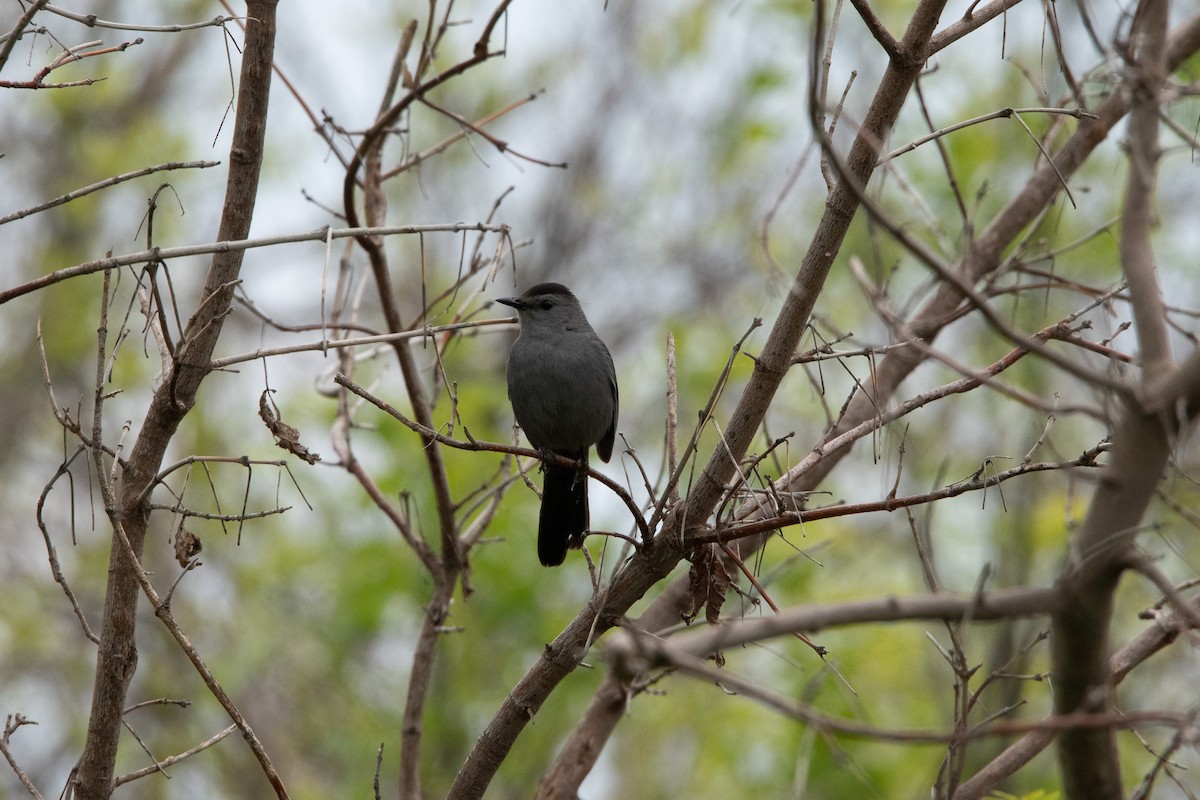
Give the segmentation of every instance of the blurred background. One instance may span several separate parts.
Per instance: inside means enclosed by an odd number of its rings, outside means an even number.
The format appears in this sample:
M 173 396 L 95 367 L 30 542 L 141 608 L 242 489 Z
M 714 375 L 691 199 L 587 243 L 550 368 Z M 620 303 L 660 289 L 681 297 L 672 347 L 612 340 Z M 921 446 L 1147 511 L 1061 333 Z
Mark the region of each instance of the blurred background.
M 681 427 L 688 433 L 735 343 L 758 316 L 767 322 L 743 346 L 752 355 L 760 346 L 821 212 L 826 192 L 807 116 L 811 4 L 794 2 L 517 2 L 500 25 L 505 54 L 439 89 L 437 101 L 471 121 L 520 102 L 487 128 L 509 151 L 472 135 L 387 186 L 390 224 L 500 221 L 517 245 L 490 283 L 470 283 L 473 318 L 508 317 L 490 301 L 547 279 L 569 284 L 613 353 L 621 383 L 621 435 L 654 480 L 663 472 L 666 335 L 677 340 Z M 243 364 L 209 379 L 172 453 L 284 458 L 257 417 L 258 396 L 268 382 L 285 418 L 326 461 L 282 471 L 217 464 L 188 473 L 189 502 L 290 510 L 243 526 L 194 522 L 204 555 L 173 598 L 176 617 L 250 720 L 297 798 L 368 796 L 381 742 L 385 786 L 394 786 L 407 666 L 428 587 L 416 559 L 335 459 L 329 444 L 331 356 L 307 353 Z M 0 711 L 37 720 L 13 736 L 14 755 L 47 795 L 61 787 L 83 744 L 95 655 L 50 569 L 35 510 L 44 497 L 48 537 L 92 625 L 102 609 L 110 532 L 83 458 L 49 484 L 74 447 L 50 414 L 38 341 L 39 326 L 57 400 L 89 426 L 101 279 L 97 273 L 4 304 L 0 321 Z M 104 78 L 86 88 L 0 91 L 0 217 L 110 176 L 166 161 L 227 160 L 240 32 L 232 25 L 175 33 L 91 28 L 43 11 L 0 77 L 24 80 L 64 48 L 95 39 L 136 46 L 56 70 L 58 79 Z M 945 748 L 847 739 L 822 734 L 712 686 L 669 678 L 636 699 L 582 793 L 583 797 L 927 797 Z M 344 168 L 303 110 L 308 105 L 346 156 L 375 117 L 402 27 L 428 12 L 424 2 L 281 2 L 276 62 L 295 90 L 275 82 L 255 237 L 338 226 Z M 581 559 L 544 571 L 533 555 L 537 497 L 518 484 L 472 557 L 472 596 L 457 599 L 439 658 L 426 721 L 424 778 L 429 797 L 442 796 L 470 747 L 507 692 L 592 593 Z M 730 654 L 730 666 L 822 711 L 883 726 L 944 730 L 953 721 L 952 673 L 931 641 L 945 629 L 916 625 L 842 629 L 819 635 L 841 677 L 792 639 Z M 986 460 L 1004 470 L 1041 441 L 1038 459 L 1070 458 L 1104 438 L 1104 424 L 1068 413 L 1055 420 L 979 391 L 950 411 L 932 406 L 865 443 L 833 473 L 816 502 L 879 500 L 896 483 L 899 440 L 906 438 L 901 493 L 916 493 L 971 476 Z M 90 259 L 147 248 L 147 199 L 158 191 L 152 242 L 164 248 L 213 240 L 224 189 L 224 166 L 153 174 L 0 227 L 2 289 Z M 970 591 L 988 569 L 991 587 L 1053 581 L 1092 484 L 1067 474 L 942 503 L 926 517 L 946 590 Z M 1068 90 L 1048 41 L 1042 4 L 1024 3 L 931 61 L 920 86 L 930 121 L 910 102 L 888 146 L 897 148 L 930 130 L 1002 108 L 1058 105 Z M 883 513 L 792 529 L 755 566 L 781 606 L 919 592 L 925 588 L 907 521 Z M 319 338 L 278 328 L 319 323 L 341 248 L 310 242 L 248 251 L 243 271 L 245 304 L 237 306 L 217 357 Z M 1072 182 L 1075 206 L 1061 201 L 1026 239 L 1028 261 L 1106 289 L 1120 280 L 1113 226 L 1125 177 L 1119 136 L 1111 137 Z M 134 711 L 129 722 L 158 758 L 189 748 L 228 723 L 163 627 L 148 612 L 140 622 L 141 660 L 130 698 L 193 700 Z M 996 119 L 943 139 L 971 222 L 981 229 L 1032 172 L 1038 149 L 1016 121 Z M 951 259 L 969 238 L 937 150 L 925 146 L 878 174 L 880 199 L 907 229 Z M 508 442 L 513 430 L 502 377 L 514 329 L 494 326 L 460 337 L 439 367 L 456 388 L 458 421 L 477 438 Z M 1196 308 L 1196 156 L 1180 139 L 1164 136 L 1158 264 L 1173 307 Z M 807 452 L 872 363 L 865 357 L 807 365 L 787 378 L 762 441 L 795 432 L 779 458 L 793 464 Z M 488 797 L 528 797 L 604 671 L 599 656 L 568 678 L 525 731 Z M 118 791 L 134 798 L 262 797 L 266 785 L 236 735 L 201 755 Z M 354 432 L 356 450 L 389 496 L 403 496 L 421 529 L 437 529 L 415 437 L 381 414 L 365 413 L 376 427 Z M 860 20 L 847 8 L 841 18 L 828 88 L 831 107 L 846 92 L 835 143 L 847 144 L 887 63 Z M 418 308 L 422 278 L 439 290 L 455 279 L 476 236 L 433 234 L 387 240 L 403 308 Z M 846 335 L 845 348 L 886 346 L 890 337 L 851 275 L 837 267 L 820 299 L 806 348 Z M 159 363 L 135 305 L 106 406 L 106 440 L 141 417 Z M 912 310 L 929 290 L 929 274 L 860 216 L 838 262 L 856 254 L 901 310 Z M 1188 510 L 1196 492 L 1185 453 L 1145 544 L 1172 576 L 1196 574 L 1198 552 Z M 1058 4 L 1067 58 L 1092 103 L 1113 89 L 1115 55 L 1096 51 L 1074 4 Z M 1194 702 L 1195 654 L 1178 647 L 1121 691 L 1131 708 L 1149 691 L 1157 708 Z M 122 1 L 71 9 L 109 20 L 153 26 L 204 21 L 225 12 L 215 3 Z M 1039 679 L 997 690 L 988 710 L 1026 701 L 1033 720 L 1050 709 L 1044 643 L 1014 662 L 1011 671 Z M 972 628 L 966 646 L 990 670 L 1033 641 L 1042 622 Z M 439 60 L 448 66 L 467 56 L 492 5 L 455 3 Z M 1069 404 L 1095 402 L 1086 388 L 1032 360 L 1013 371 L 1023 389 Z M 1010 347 L 975 322 L 952 328 L 938 344 L 978 368 Z M 1047 295 L 1004 310 L 1029 331 L 1086 304 L 1087 296 Z M 424 150 L 460 130 L 452 120 L 419 106 L 404 121 L 407 150 Z M 172 515 L 164 510 L 147 547 L 146 561 L 163 587 L 175 579 Z M 488 482 L 500 459 L 446 451 L 457 487 Z M 387 400 L 404 401 L 399 374 L 385 357 L 358 378 Z M 168 264 L 176 293 L 192 298 L 209 260 L 205 255 Z M 1018 795 L 1057 785 L 1049 750 L 1010 787 Z M 593 489 L 593 523 L 629 534 L 624 506 Z M 1087 7 L 1103 42 L 1126 24 L 1124 5 Z M 627 454 L 602 469 L 645 499 L 636 464 Z M 739 356 L 715 417 L 722 423 L 752 365 Z M 901 392 L 906 397 L 957 376 L 930 363 Z M 888 0 L 875 10 L 898 37 L 912 4 Z M 1158 594 L 1133 579 L 1124 585 L 1126 608 L 1152 606 Z M 118 773 L 150 763 L 131 738 L 118 761 Z M 1199 107 L 1193 97 L 1172 110 L 1192 134 Z M 1125 754 L 1136 777 L 1153 758 L 1133 742 Z M 1096 329 L 1115 336 L 1125 317 L 1095 313 Z M 1132 616 L 1118 620 L 1117 645 L 1147 624 Z M 373 286 L 365 286 L 362 321 L 378 324 Z M 0 798 L 22 792 L 11 772 L 0 772 Z M 9 30 L 22 10 L 14 3 L 0 10 L 0 29 Z M 116 288 L 127 308 L 135 277 L 125 270 Z M 1177 342 L 1192 347 L 1194 324 L 1181 315 Z M 983 764 L 1003 743 L 983 741 L 971 753 Z M 725 615 L 763 612 L 733 597 Z M 1035 133 L 1047 130 L 1049 116 L 1027 115 Z M 944 25 L 967 11 L 951 1 Z M 358 251 L 356 289 L 368 278 Z M 453 421 L 444 396 L 438 422 Z

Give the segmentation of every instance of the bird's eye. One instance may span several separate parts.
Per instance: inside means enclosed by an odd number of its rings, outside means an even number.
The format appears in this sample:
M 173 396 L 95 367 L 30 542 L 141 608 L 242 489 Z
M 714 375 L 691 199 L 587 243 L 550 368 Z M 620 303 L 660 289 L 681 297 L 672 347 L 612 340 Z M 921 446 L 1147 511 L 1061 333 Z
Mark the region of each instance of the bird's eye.
M 539 302 L 540 307 L 544 310 L 550 310 L 553 306 L 553 302 L 548 299 L 544 299 Z

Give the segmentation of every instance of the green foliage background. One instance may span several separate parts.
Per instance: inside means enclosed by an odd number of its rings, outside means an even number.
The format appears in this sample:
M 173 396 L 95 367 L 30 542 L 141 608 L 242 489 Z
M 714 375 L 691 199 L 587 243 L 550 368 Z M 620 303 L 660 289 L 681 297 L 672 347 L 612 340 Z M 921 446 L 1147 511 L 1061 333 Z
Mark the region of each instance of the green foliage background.
M 677 337 L 681 419 L 687 427 L 708 395 L 732 346 L 756 315 L 771 320 L 825 197 L 805 117 L 808 4 L 681 1 L 648 5 L 516 3 L 510 13 L 506 58 L 448 86 L 443 101 L 470 118 L 542 88 L 544 93 L 494 126 L 517 151 L 572 164 L 565 172 L 498 155 L 482 141 L 457 146 L 390 190 L 391 220 L 398 223 L 481 219 L 509 185 L 497 218 L 514 226 L 517 286 L 552 277 L 573 285 L 615 355 L 621 382 L 621 432 L 654 477 L 662 462 L 665 334 Z M 394 786 L 407 668 L 429 581 L 393 530 L 334 461 L 327 432 L 335 410 L 319 376 L 333 361 L 304 355 L 275 358 L 265 370 L 284 416 L 325 463 L 252 470 L 246 508 L 291 510 L 244 526 L 190 523 L 204 543 L 203 566 L 181 582 L 172 606 L 181 624 L 255 727 L 296 798 L 368 797 L 380 743 L 384 786 Z M 59 404 L 87 409 L 94 374 L 101 277 L 90 275 L 7 304 L 0 314 L 0 401 L 9 424 L 0 427 L 0 587 L 0 710 L 38 721 L 13 736 L 14 753 L 48 794 L 63 783 L 84 737 L 95 654 L 48 569 L 34 504 L 67 450 L 42 388 L 37 321 Z M 826 735 L 713 686 L 667 675 L 635 699 L 585 791 L 585 797 L 924 797 L 935 780 L 944 749 Z M 86 89 L 0 94 L 7 212 L 111 175 L 170 159 L 226 159 L 229 80 L 218 30 L 180 35 L 145 34 L 146 44 L 71 70 L 107 79 Z M 508 691 L 591 595 L 580 558 L 555 571 L 538 568 L 532 544 L 537 499 L 518 482 L 471 561 L 471 597 L 456 597 L 424 721 L 427 796 L 442 797 L 470 746 Z M 953 721 L 952 673 L 930 639 L 946 642 L 938 625 L 852 627 L 819 634 L 840 677 L 793 639 L 727 654 L 727 668 L 835 716 L 893 729 L 947 730 Z M 1091 488 L 1084 479 L 1046 474 L 916 512 L 932 534 L 945 589 L 971 592 L 988 564 L 991 586 L 1052 581 Z M 153 231 L 162 246 L 211 239 L 224 175 L 220 169 L 151 176 L 0 229 L 5 287 L 104 254 L 144 247 L 146 200 L 165 179 Z M 900 488 L 909 494 L 968 477 L 989 457 L 1003 470 L 1034 446 L 1047 419 L 981 390 L 953 408 L 928 408 L 861 446 L 814 502 L 877 500 L 896 480 L 899 441 L 907 443 Z M 425 4 L 325 4 L 287 2 L 277 59 L 309 102 L 352 130 L 370 122 L 399 28 Z M 907 521 L 896 514 L 849 518 L 786 531 L 756 566 L 783 607 L 924 591 Z M 1040 5 L 1011 11 L 1004 55 L 992 30 L 941 56 L 922 85 L 937 126 L 1008 106 L 1039 106 L 1040 81 L 1055 99 L 1063 86 L 1041 51 Z M 1060 204 L 1031 237 L 1029 260 L 1106 286 L 1118 279 L 1116 244 L 1109 228 L 1123 185 L 1121 153 L 1111 142 L 1073 183 L 1078 209 Z M 315 202 L 337 207 L 340 170 L 278 84 L 257 234 L 308 229 L 335 221 Z M 162 626 L 145 613 L 133 699 L 190 699 L 135 711 L 129 720 L 156 757 L 182 751 L 228 724 Z M 65 572 L 93 627 L 102 607 L 109 538 L 87 465 L 79 460 L 48 496 L 49 531 Z M 174 452 L 282 458 L 256 416 L 264 367 L 250 363 L 208 381 Z M 1013 120 L 995 120 L 943 139 L 972 218 L 985 222 L 1031 171 L 1037 149 Z M 458 389 L 458 421 L 442 396 L 437 421 L 464 425 L 475 437 L 505 442 L 512 434 L 502 375 L 508 333 L 464 336 L 442 366 Z M 596 651 L 537 714 L 493 784 L 490 798 L 529 797 L 606 668 Z M 244 290 L 268 316 L 289 324 L 316 320 L 324 278 L 323 247 L 310 243 L 248 253 Z M 865 358 L 808 366 L 790 376 L 769 420 L 772 437 L 795 432 L 780 458 L 799 461 L 869 366 Z M 880 198 L 914 233 L 945 253 L 957 252 L 966 236 L 936 151 L 927 146 L 899 162 L 920 201 L 887 175 Z M 128 797 L 262 797 L 265 784 L 236 734 L 202 755 L 122 790 Z M 377 413 L 372 428 L 353 432 L 359 454 L 389 496 L 403 495 L 419 529 L 432 537 L 436 523 L 416 437 Z M 158 364 L 136 313 L 110 380 L 106 438 L 140 415 Z M 844 249 L 911 308 L 929 276 L 861 217 Z M 818 331 L 882 346 L 889 338 L 846 269 L 836 270 L 818 306 Z M 830 96 L 857 70 L 839 142 L 860 118 L 882 58 L 847 11 Z M 1121 690 L 1131 706 L 1186 705 L 1196 657 L 1184 648 L 1161 654 L 1144 678 Z M 1020 718 L 1034 720 L 1051 708 L 1044 643 L 1010 668 L 1043 679 L 997 685 L 985 714 L 1025 699 Z M 1194 306 L 1194 233 L 1178 232 L 1187 210 L 1164 202 L 1161 271 Z M 229 463 L 190 471 L 185 498 L 194 506 L 237 510 L 248 480 L 245 468 Z M 1175 577 L 1195 570 L 1194 527 L 1164 507 L 1146 544 Z M 965 636 L 970 657 L 988 672 L 1034 638 L 1037 623 L 973 627 Z M 209 3 L 106 3 L 99 16 L 164 23 L 208 18 Z M 1056 421 L 1038 457 L 1070 458 L 1105 435 L 1095 422 L 1065 415 Z M 1030 359 L 1006 378 L 1038 396 L 1088 401 L 1080 386 Z M 966 322 L 939 343 L 977 367 L 999 357 L 1010 345 Z M 1057 293 L 1000 306 L 1023 328 L 1070 313 L 1087 299 Z M 146 559 L 160 586 L 174 581 L 173 515 L 159 511 Z M 444 286 L 458 271 L 462 239 L 431 235 L 423 255 L 431 286 Z M 457 492 L 486 483 L 500 456 L 445 451 Z M 222 356 L 285 340 L 239 307 Z M 1019 797 L 1055 797 L 1054 759 L 1047 752 L 1006 788 Z M 414 241 L 392 241 L 406 305 L 417 299 L 420 251 Z M 445 119 L 421 109 L 409 121 L 413 151 L 456 131 Z M 398 375 L 382 361 L 355 377 L 394 403 L 404 397 Z M 1176 152 L 1163 194 L 1195 199 L 1195 165 Z M 204 260 L 169 264 L 177 293 L 191 303 Z M 930 363 L 905 386 L 911 395 L 957 376 Z M 739 356 L 716 414 L 727 413 L 751 367 Z M 929 130 L 911 107 L 893 136 L 895 147 Z M 596 498 L 599 527 L 629 529 L 621 507 Z M 118 773 L 150 764 L 132 736 L 124 743 Z M 1151 607 L 1158 595 L 1130 580 L 1122 608 Z M 1196 498 L 1185 464 L 1169 486 L 1184 509 Z M 1126 775 L 1140 776 L 1153 758 L 1130 737 Z M 439 57 L 452 64 L 475 33 L 466 24 Z M 135 281 L 124 272 L 109 324 L 130 304 Z M 879 3 L 883 19 L 898 32 L 910 4 Z M 1002 744 L 985 739 L 972 746 L 971 764 L 983 764 Z M 49 45 L 38 37 L 15 73 L 41 62 Z M 506 270 L 483 295 L 510 295 L 515 277 Z M 781 197 L 766 254 L 760 243 L 764 219 Z M 726 615 L 768 613 L 732 597 Z M 627 458 L 607 472 L 641 485 Z M 1119 618 L 1118 644 L 1147 623 Z M 1 774 L 0 797 L 20 792 L 12 773 Z M 1100 69 L 1087 85 L 1097 95 L 1111 88 Z M 460 13 L 478 22 L 489 7 L 465 3 Z M 69 44 L 88 32 L 59 21 Z M 800 162 L 800 179 L 785 196 L 789 171 Z M 718 443 L 708 430 L 699 463 Z

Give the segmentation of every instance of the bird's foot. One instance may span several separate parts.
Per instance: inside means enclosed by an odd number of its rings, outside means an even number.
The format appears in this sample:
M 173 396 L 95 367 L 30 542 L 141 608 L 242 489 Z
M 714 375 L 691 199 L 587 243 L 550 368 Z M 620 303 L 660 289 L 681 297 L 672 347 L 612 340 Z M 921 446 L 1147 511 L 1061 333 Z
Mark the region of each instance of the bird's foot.
M 561 453 L 545 448 L 538 448 L 539 458 L 541 462 L 540 471 L 544 473 L 552 463 L 556 463 L 558 459 L 563 457 L 570 458 L 569 454 Z M 572 465 L 577 472 L 582 475 L 586 475 L 588 468 L 588 462 L 586 458 L 574 459 Z

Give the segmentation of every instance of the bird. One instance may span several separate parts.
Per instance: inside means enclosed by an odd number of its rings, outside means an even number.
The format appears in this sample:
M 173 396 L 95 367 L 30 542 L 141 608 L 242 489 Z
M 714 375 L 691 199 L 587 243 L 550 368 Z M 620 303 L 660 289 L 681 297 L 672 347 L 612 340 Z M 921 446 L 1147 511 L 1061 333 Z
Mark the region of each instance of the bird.
M 562 564 L 569 548 L 580 547 L 589 525 L 586 471 L 589 451 L 594 444 L 600 460 L 608 462 L 612 453 L 617 426 L 619 403 L 615 367 L 608 349 L 590 325 L 576 296 L 561 283 L 538 283 L 517 297 L 498 298 L 497 302 L 517 310 L 520 332 L 511 348 L 506 366 L 507 392 L 517 422 L 532 446 L 543 454 L 544 479 L 538 527 L 538 553 L 541 564 L 550 567 Z M 575 460 L 574 467 L 544 460 L 551 453 Z

